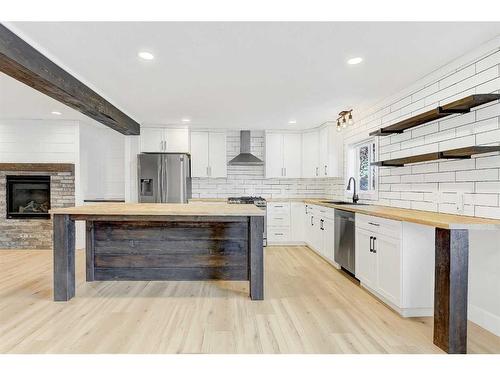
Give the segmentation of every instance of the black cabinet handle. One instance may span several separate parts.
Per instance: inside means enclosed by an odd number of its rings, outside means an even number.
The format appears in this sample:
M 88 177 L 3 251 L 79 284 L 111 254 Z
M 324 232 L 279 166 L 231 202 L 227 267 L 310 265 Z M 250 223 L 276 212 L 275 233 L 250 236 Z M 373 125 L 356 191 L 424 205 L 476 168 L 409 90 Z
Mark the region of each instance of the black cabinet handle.
M 370 225 L 377 226 L 377 227 L 381 225 L 380 224 L 371 222 L 369 222 Z
M 370 236 L 370 250 L 369 248 L 370 252 L 373 252 L 373 248 L 372 243 L 373 238 L 374 237 Z
M 324 230 L 324 226 L 323 225 L 324 221 L 322 218 L 320 221 L 320 229 L 323 230 Z
M 311 216 L 311 226 L 314 226 L 313 220 L 313 216 Z
M 373 237 L 373 248 L 372 252 L 374 253 L 378 253 L 377 252 L 375 248 L 375 242 L 377 238 L 375 237 Z

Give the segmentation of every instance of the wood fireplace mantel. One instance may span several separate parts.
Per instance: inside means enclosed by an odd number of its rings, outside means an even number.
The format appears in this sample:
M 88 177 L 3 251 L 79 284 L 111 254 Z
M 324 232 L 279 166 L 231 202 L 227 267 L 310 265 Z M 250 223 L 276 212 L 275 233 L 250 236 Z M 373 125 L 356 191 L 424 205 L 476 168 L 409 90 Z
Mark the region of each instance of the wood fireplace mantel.
M 20 171 L 29 172 L 69 172 L 73 174 L 75 168 L 74 164 L 66 163 L 0 163 L 0 171 L 11 171 L 22 172 Z

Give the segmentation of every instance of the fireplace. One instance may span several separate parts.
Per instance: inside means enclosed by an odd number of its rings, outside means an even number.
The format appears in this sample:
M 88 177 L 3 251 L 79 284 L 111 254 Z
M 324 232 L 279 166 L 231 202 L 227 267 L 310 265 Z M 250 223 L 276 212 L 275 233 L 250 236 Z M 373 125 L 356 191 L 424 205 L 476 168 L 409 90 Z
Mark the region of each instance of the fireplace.
M 38 176 L 22 175 L 20 176 L 6 176 L 7 219 L 50 219 L 50 215 L 48 212 L 50 208 L 50 176 Z

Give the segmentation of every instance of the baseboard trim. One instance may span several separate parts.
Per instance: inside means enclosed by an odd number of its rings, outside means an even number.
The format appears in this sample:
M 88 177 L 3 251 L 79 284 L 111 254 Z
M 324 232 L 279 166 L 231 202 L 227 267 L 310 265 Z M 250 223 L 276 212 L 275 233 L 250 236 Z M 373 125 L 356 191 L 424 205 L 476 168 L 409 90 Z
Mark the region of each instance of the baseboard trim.
M 496 335 L 496 336 L 500 336 L 500 317 L 496 315 L 492 314 L 492 313 L 474 305 L 469 305 L 468 319 L 478 325 L 492 333 Z
M 427 308 L 402 308 L 397 306 L 393 303 L 388 300 L 382 295 L 371 288 L 367 286 L 361 280 L 360 286 L 366 290 L 376 298 L 403 317 L 405 318 L 414 317 L 425 317 L 434 315 L 434 311 L 433 307 Z

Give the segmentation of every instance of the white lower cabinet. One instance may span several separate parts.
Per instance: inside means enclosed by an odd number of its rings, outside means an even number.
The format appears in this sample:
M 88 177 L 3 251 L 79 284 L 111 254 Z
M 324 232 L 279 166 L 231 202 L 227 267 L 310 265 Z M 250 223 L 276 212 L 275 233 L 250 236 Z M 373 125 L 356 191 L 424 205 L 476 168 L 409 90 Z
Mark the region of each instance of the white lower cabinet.
M 308 204 L 306 208 L 305 242 L 310 248 L 332 263 L 334 263 L 334 209 Z
M 433 316 L 434 248 L 434 228 L 421 225 L 374 217 L 360 214 L 356 214 L 355 255 L 355 275 L 360 281 L 363 286 L 405 317 L 416 316 Z

